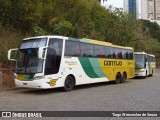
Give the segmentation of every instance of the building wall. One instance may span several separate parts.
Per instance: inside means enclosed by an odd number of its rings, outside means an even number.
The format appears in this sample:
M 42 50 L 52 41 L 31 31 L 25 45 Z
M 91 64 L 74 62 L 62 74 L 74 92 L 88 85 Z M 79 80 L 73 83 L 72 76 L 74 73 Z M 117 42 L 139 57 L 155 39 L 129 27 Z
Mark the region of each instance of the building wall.
M 128 14 L 129 5 L 128 4 L 128 0 L 124 0 L 124 12 L 127 12 Z
M 148 11 L 149 13 L 148 4 L 148 0 L 140 0 L 140 5 L 141 3 L 140 7 L 141 11 L 141 19 L 148 19 Z
M 156 11 L 157 9 L 157 17 L 156 15 L 157 18 L 155 19 L 160 20 L 160 0 L 157 0 L 156 7 L 157 7 Z

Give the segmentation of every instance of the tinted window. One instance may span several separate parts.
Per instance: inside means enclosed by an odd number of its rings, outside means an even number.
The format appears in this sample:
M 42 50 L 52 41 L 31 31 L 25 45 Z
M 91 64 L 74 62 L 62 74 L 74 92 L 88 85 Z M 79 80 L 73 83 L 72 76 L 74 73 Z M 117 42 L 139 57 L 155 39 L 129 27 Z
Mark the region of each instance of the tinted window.
M 47 54 L 45 68 L 45 75 L 54 74 L 58 73 L 60 65 L 62 51 L 63 41 L 62 39 L 56 39 L 54 38 L 53 40 L 53 38 L 49 40 L 49 47 L 47 51 Z
M 118 59 L 122 59 L 122 49 L 117 49 L 117 55 Z
M 153 58 L 153 62 L 156 62 L 156 58 L 154 56 Z
M 152 61 L 150 56 L 146 56 L 148 57 L 148 62 L 151 62 Z
M 34 38 L 36 39 L 25 40 L 23 41 L 20 47 L 20 49 L 32 48 L 36 48 L 43 47 L 46 45 L 47 38 Z
M 124 59 L 128 59 L 128 51 L 123 49 L 122 52 L 122 58 Z
M 153 62 L 153 57 L 150 56 L 150 61 Z
M 125 51 L 126 57 L 126 59 L 129 59 L 129 54 L 127 50 Z
M 93 45 L 86 43 L 80 43 L 81 52 L 81 56 L 84 57 L 92 57 L 93 55 Z
M 116 58 L 115 48 L 112 48 L 111 46 L 111 58 Z
M 65 46 L 65 56 L 80 56 L 80 48 L 79 44 L 81 43 L 78 42 L 70 41 L 66 41 Z
M 115 48 L 115 58 L 118 58 L 118 50 L 119 49 Z
M 120 59 L 122 59 L 122 50 L 118 48 L 115 48 L 115 58 Z
M 107 58 L 111 58 L 112 56 L 111 51 L 111 47 L 105 47 L 105 53 Z
M 94 56 L 97 57 L 105 57 L 105 51 L 104 46 L 96 45 L 94 45 Z
M 122 50 L 122 58 L 125 59 L 126 59 L 126 51 L 124 50 Z
M 128 55 L 130 60 L 134 59 L 133 58 L 133 51 L 132 50 L 128 50 Z

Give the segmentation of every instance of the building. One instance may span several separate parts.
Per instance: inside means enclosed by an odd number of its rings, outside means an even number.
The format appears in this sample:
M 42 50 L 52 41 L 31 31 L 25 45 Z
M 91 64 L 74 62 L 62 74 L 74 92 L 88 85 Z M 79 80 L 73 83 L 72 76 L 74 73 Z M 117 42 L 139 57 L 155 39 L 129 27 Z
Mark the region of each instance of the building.
M 154 4 L 155 8 L 154 11 L 155 17 L 154 15 L 155 18 L 153 19 L 158 20 L 160 20 L 160 0 L 154 0 Z
M 133 14 L 136 16 L 134 17 L 138 19 L 153 20 L 151 21 L 156 20 L 160 20 L 160 0 L 117 0 L 119 1 L 115 0 L 98 0 L 102 6 L 106 7 L 106 8 L 110 5 L 114 6 L 112 7 L 122 8 L 123 11 L 128 13 Z M 122 6 L 119 4 L 123 4 Z
M 139 19 L 155 20 L 160 20 L 160 0 L 124 0 L 124 11 L 130 13 L 131 13 L 135 12 L 136 14 L 136 18 Z
M 135 16 L 135 18 L 140 19 L 141 19 L 141 9 L 140 0 L 124 0 L 124 12 L 131 13 L 129 14 L 134 14 Z M 143 0 L 143 1 L 144 1 L 145 0 Z

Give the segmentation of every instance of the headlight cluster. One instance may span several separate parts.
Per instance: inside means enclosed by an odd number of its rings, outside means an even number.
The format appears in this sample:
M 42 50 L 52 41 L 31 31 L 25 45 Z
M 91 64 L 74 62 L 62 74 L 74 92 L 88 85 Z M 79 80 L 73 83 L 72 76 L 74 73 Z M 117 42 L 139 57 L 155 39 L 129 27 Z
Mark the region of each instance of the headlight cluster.
M 33 78 L 35 79 L 33 80 L 37 80 L 45 78 L 42 76 L 37 76 Z
M 140 72 L 144 72 L 144 69 L 141 69 Z

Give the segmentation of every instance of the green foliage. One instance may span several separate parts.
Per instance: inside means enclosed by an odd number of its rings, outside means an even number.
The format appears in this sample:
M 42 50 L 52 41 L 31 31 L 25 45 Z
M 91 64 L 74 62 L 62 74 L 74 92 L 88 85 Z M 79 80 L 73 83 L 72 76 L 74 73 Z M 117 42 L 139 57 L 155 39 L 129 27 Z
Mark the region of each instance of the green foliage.
M 97 0 L 0 0 L 0 6 L 1 4 L 0 11 L 1 15 L 0 16 L 0 30 L 1 32 L 0 43 L 5 43 L 6 46 L 0 47 L 0 55 L 1 61 L 6 61 L 6 55 L 9 48 L 17 47 L 21 40 L 23 38 L 29 34 L 29 36 L 37 36 L 41 35 L 54 34 L 72 37 L 81 38 L 88 38 L 100 40 L 110 42 L 114 44 L 126 46 L 131 46 L 135 48 L 135 51 L 144 51 L 148 52 L 152 54 L 156 54 L 157 57 L 160 58 L 159 46 L 160 40 L 160 29 L 158 23 L 152 23 L 149 21 L 135 20 L 135 14 L 131 15 L 124 13 L 119 9 L 115 9 L 110 6 L 110 9 L 107 10 L 99 4 Z
M 53 30 L 52 30 L 54 34 L 63 35 L 64 36 L 68 36 L 70 32 L 71 33 L 73 30 L 73 28 L 72 23 L 71 23 L 68 21 L 64 21 L 66 20 L 62 21 L 58 23 L 53 26 Z
M 33 32 L 34 36 L 38 36 L 47 35 L 47 32 L 43 30 L 43 29 L 36 25 L 33 27 Z
M 7 28 L 1 28 L 0 33 L 0 46 L 1 44 L 0 51 L 0 63 L 4 64 L 2 65 L 7 64 L 9 64 L 9 61 L 7 59 L 7 53 L 9 49 L 16 48 L 20 45 L 19 44 L 23 38 L 25 36 L 21 34 L 22 33 L 10 27 L 5 27 Z
M 159 40 L 160 43 L 160 26 L 155 22 L 151 22 L 147 20 L 143 20 L 142 23 L 143 27 L 142 25 L 143 31 L 144 32 L 148 34 L 152 37 Z

